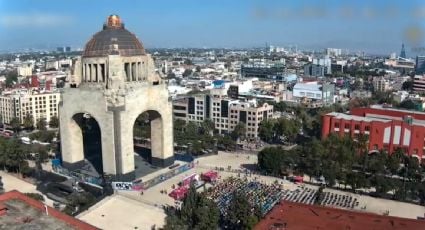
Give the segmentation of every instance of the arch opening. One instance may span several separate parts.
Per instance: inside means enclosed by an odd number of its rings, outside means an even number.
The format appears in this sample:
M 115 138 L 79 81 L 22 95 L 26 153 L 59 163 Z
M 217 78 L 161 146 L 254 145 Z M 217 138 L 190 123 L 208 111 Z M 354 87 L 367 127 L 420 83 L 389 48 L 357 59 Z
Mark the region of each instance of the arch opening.
M 90 171 L 97 174 L 96 176 L 99 176 L 103 174 L 102 144 L 101 141 L 101 131 L 98 123 L 94 117 L 87 113 L 78 113 L 73 115 L 72 119 L 77 123 L 81 130 L 83 146 L 83 150 L 84 158 L 89 164 L 83 169 Z
M 156 111 L 152 110 L 148 110 L 141 113 L 136 119 L 133 126 L 133 143 L 135 155 L 135 171 L 136 177 L 142 176 L 157 170 L 154 162 L 154 158 L 161 157 L 163 150 L 162 122 L 162 118 L 160 114 Z

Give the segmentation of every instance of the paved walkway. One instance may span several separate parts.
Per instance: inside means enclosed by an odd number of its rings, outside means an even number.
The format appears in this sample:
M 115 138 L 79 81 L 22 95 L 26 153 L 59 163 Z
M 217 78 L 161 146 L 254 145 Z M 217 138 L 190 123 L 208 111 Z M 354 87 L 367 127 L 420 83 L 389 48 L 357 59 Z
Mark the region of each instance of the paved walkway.
M 37 193 L 43 195 L 43 196 L 45 200 L 45 204 L 50 205 L 48 206 L 53 207 L 53 200 L 50 199 L 46 196 L 37 191 L 35 185 L 16 177 L 16 176 L 7 173 L 3 171 L 0 171 L 0 175 L 2 178 L 3 186 L 6 192 L 13 190 L 16 190 L 22 193 Z
M 163 210 L 141 202 L 138 202 L 129 198 L 118 195 L 114 195 L 103 203 L 98 205 L 79 215 L 78 218 L 99 228 L 107 230 L 109 229 L 114 230 L 116 229 L 129 230 L 139 229 L 144 230 L 151 230 L 153 225 L 157 227 L 161 227 L 164 225 L 166 216 Z

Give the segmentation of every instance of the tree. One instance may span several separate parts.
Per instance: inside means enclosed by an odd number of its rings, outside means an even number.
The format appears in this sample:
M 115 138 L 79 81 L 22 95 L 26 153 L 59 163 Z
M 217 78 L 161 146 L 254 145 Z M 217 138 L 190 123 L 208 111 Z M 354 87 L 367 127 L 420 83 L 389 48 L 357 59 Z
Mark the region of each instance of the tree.
M 293 143 L 298 135 L 300 131 L 301 127 L 301 125 L 298 120 L 294 119 L 279 118 L 275 123 L 274 128 L 276 135 L 285 137 L 288 141 L 288 142 Z
M 188 192 L 186 196 L 183 200 L 183 203 L 180 210 L 172 208 L 166 210 L 167 212 L 166 225 L 165 223 L 164 229 L 168 229 L 172 230 L 176 229 L 199 229 L 214 230 L 218 228 L 219 216 L 219 211 L 217 205 L 213 201 L 206 198 L 205 195 L 197 193 L 194 184 L 191 184 Z
M 36 152 L 35 157 L 36 171 L 38 176 L 40 176 L 42 172 L 43 168 L 42 169 L 42 164 L 46 162 L 48 159 L 48 153 L 45 147 L 40 145 L 36 145 L 33 151 L 34 152 Z
M 46 126 L 47 124 L 45 118 L 41 118 L 37 120 L 36 126 L 38 130 L 46 130 Z
M 96 202 L 96 199 L 91 193 L 87 192 L 84 192 L 80 193 L 73 193 L 71 194 L 66 198 L 68 202 L 64 210 L 62 211 L 69 215 L 74 215 L 76 212 L 76 210 L 81 211 L 85 210 Z
M 24 129 L 29 130 L 33 129 L 33 125 L 34 121 L 32 115 L 28 113 L 27 113 L 23 119 L 23 123 Z
M 261 170 L 269 174 L 274 175 L 281 175 L 282 173 L 292 169 L 293 165 L 295 165 L 294 152 L 284 150 L 280 147 L 269 147 L 261 150 L 258 155 L 258 165 Z
M 175 73 L 173 73 L 170 69 L 167 74 L 167 79 L 172 79 L 176 77 Z
M 318 177 L 322 176 L 323 172 L 323 158 L 324 160 L 326 149 L 325 151 L 324 147 L 319 140 L 314 139 L 306 145 L 302 150 L 302 155 L 303 155 L 302 159 L 299 163 L 299 168 L 304 172 L 311 176 L 315 176 Z
M 264 120 L 260 123 L 259 132 L 259 137 L 264 141 L 269 143 L 272 142 L 272 141 L 274 137 L 274 133 L 273 129 L 274 125 L 273 121 L 269 120 Z
M 193 64 L 191 60 L 189 59 L 185 59 L 184 62 L 185 65 L 192 65 Z
M 175 119 L 173 123 L 173 127 L 175 131 L 179 132 L 183 132 L 186 125 L 186 122 L 183 120 L 179 119 Z
M 413 87 L 413 81 L 407 81 L 403 82 L 402 86 L 402 90 L 408 91 L 412 91 Z
M 17 70 L 13 70 L 15 71 L 11 71 L 6 74 L 6 82 L 5 80 L 6 87 L 11 87 L 15 84 L 18 83 L 18 77 Z
M 18 133 L 21 127 L 20 123 L 19 118 L 15 117 L 11 119 L 10 124 L 12 128 L 15 133 Z
M 31 133 L 29 136 L 31 140 L 37 140 L 42 142 L 51 143 L 55 137 L 56 135 L 55 131 L 51 131 L 43 130 L 45 131 L 40 131 Z
M 192 70 L 190 69 L 185 69 L 185 70 L 182 75 L 183 77 L 187 77 L 191 75 L 192 74 Z
M 358 139 L 357 137 L 356 144 L 357 150 L 359 154 L 368 154 L 368 147 L 369 139 L 369 135 L 365 134 L 359 134 Z
M 244 139 L 246 134 L 246 127 L 245 123 L 241 122 L 240 122 L 235 126 L 234 130 L 230 133 L 230 135 L 234 141 L 235 140 L 240 139 L 238 138 Z
M 38 193 L 25 193 L 25 195 L 36 200 L 44 202 L 45 200 L 43 196 L 44 195 L 42 195 Z
M 1 160 L 4 167 L 11 171 L 14 171 L 18 173 L 22 173 L 24 168 L 28 167 L 28 163 L 25 161 L 27 157 L 27 153 L 26 149 L 24 149 L 18 139 L 13 139 L 5 142 L 2 149 Z
M 49 123 L 49 127 L 52 128 L 58 128 L 59 126 L 59 120 L 57 116 L 52 116 L 50 119 Z
M 211 136 L 213 135 L 213 131 L 215 130 L 215 123 L 210 119 L 206 119 L 202 122 L 201 127 L 201 129 L 203 133 Z
M 226 227 L 229 229 L 239 230 L 240 229 L 253 229 L 254 225 L 258 222 L 258 220 L 262 217 L 254 215 L 259 212 L 252 211 L 258 207 L 252 207 L 251 205 L 243 194 L 235 192 L 226 213 L 225 219 Z
M 407 109 L 410 110 L 415 110 L 416 108 L 416 103 L 413 101 L 409 99 L 402 101 L 399 106 L 401 108 Z

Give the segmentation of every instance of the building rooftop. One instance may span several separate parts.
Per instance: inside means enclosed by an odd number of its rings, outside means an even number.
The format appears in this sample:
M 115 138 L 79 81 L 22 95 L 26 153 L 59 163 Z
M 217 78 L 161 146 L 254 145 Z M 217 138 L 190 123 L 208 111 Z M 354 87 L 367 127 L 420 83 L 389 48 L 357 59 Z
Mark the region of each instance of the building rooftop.
M 72 229 L 93 230 L 98 228 L 93 226 L 61 212 L 53 208 L 47 206 L 41 202 L 33 199 L 15 190 L 0 195 L 0 229 L 37 229 L 50 230 L 63 229 L 65 230 Z
M 335 117 L 339 119 L 349 120 L 360 121 L 373 122 L 371 121 L 389 122 L 392 120 L 382 118 L 374 117 L 366 117 L 354 115 L 346 114 L 344 113 L 332 112 L 327 114 L 328 115 Z
M 142 55 L 146 54 L 144 47 L 134 34 L 125 29 L 123 24 L 120 18 L 116 15 L 110 15 L 108 19 L 102 30 L 97 33 L 88 41 L 86 45 L 83 53 L 83 57 L 99 57 L 116 54 L 123 56 L 129 56 Z
M 371 105 L 370 108 L 375 109 L 391 111 L 395 111 L 409 114 L 412 114 L 425 115 L 425 112 L 421 112 L 417 111 L 409 110 L 398 109 L 390 107 L 385 107 L 382 105 Z
M 368 229 L 381 230 L 395 229 L 400 230 L 421 230 L 425 229 L 425 221 L 388 216 L 381 215 L 363 212 L 359 212 L 333 208 L 322 206 L 310 205 L 285 201 L 282 201 L 281 203 L 275 206 L 269 214 L 256 225 L 254 229 L 262 230 L 265 229 L 305 230 L 309 229 L 313 230 L 339 230 L 343 229 L 350 230 L 364 230 Z
M 302 90 L 303 90 L 320 91 L 322 86 L 322 85 L 315 83 L 298 83 L 294 85 L 293 89 Z

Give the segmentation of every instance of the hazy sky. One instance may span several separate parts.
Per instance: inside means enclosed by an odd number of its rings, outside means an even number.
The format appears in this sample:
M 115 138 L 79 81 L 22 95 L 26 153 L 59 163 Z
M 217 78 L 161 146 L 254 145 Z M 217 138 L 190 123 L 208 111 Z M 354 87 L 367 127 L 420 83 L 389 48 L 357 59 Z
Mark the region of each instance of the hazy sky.
M 399 52 L 402 41 L 406 43 L 408 55 L 416 55 L 411 51 L 412 47 L 420 48 L 425 46 L 423 31 L 425 27 L 425 2 L 421 0 L 354 0 L 350 1 L 330 0 L 263 0 L 259 1 L 241 0 L 118 0 L 37 0 L 0 0 L 0 50 L 7 50 L 25 48 L 43 48 L 61 46 L 83 47 L 86 41 L 96 32 L 100 30 L 108 15 L 117 13 L 123 20 L 127 28 L 138 36 L 146 47 L 244 47 L 263 46 L 267 43 L 282 46 L 296 44 L 300 47 L 310 49 L 314 48 L 318 49 L 326 47 L 345 48 L 352 50 L 362 50 L 377 53 Z

